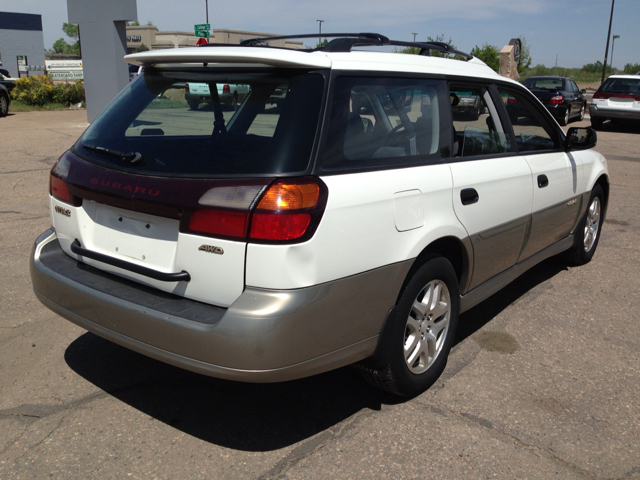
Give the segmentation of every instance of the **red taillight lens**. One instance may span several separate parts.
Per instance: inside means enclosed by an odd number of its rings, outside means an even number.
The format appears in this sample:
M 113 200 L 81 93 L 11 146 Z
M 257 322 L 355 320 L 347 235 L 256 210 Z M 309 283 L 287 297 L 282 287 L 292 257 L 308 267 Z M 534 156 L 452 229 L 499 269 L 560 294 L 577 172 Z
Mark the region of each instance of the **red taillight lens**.
M 242 238 L 246 237 L 246 232 L 248 220 L 249 212 L 236 212 L 230 211 L 208 210 L 203 209 L 195 212 L 189 222 L 189 229 L 197 232 L 201 232 L 214 235 Z
M 52 175 L 50 175 L 50 194 L 59 200 L 70 203 L 72 203 L 72 199 L 67 186 L 65 182 L 59 178 Z
M 230 90 L 230 86 L 228 85 L 224 85 L 223 88 L 223 93 L 227 94 L 231 93 Z
M 610 96 L 610 94 L 600 93 L 596 92 L 593 96 L 593 99 L 608 99 Z
M 509 96 L 511 97 L 508 97 L 507 102 L 509 104 L 516 104 L 517 102 L 517 100 L 513 97 Z
M 254 239 L 269 240 L 291 240 L 301 237 L 306 232 L 311 220 L 311 215 L 307 213 L 281 214 L 260 213 L 253 213 L 251 231 L 250 237 Z
M 328 196 L 326 185 L 319 179 L 312 176 L 299 179 L 289 179 L 268 185 L 261 182 L 218 186 L 210 189 L 201 197 L 198 203 L 205 208 L 198 209 L 191 216 L 184 219 L 188 224 L 183 224 L 184 231 L 215 237 L 225 237 L 233 240 L 266 243 L 305 241 L 313 235 L 321 220 Z
M 190 92 L 190 88 L 188 83 L 186 84 L 185 85 L 185 92 L 188 93 Z
M 562 104 L 564 100 L 564 97 L 561 95 L 555 95 L 557 96 L 553 96 L 549 101 L 549 104 Z

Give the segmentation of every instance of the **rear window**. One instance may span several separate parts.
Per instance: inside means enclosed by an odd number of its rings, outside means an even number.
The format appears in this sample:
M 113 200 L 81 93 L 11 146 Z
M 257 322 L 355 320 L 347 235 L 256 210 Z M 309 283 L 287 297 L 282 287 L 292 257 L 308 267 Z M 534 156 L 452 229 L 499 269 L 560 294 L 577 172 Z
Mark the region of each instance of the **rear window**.
M 162 71 L 146 70 L 142 76 L 125 88 L 91 125 L 74 146 L 74 153 L 91 162 L 115 169 L 134 173 L 161 176 L 205 177 L 286 174 L 300 173 L 308 169 L 320 117 L 325 81 L 323 74 L 297 70 L 271 69 L 262 70 L 224 71 Z
M 563 83 L 562 79 L 553 78 L 549 78 L 535 79 L 529 78 L 522 83 L 529 88 L 534 88 L 552 90 L 559 90 L 563 88 Z
M 633 78 L 608 78 L 601 86 L 598 91 L 602 93 L 619 93 L 636 94 L 640 94 L 640 78 L 637 79 Z

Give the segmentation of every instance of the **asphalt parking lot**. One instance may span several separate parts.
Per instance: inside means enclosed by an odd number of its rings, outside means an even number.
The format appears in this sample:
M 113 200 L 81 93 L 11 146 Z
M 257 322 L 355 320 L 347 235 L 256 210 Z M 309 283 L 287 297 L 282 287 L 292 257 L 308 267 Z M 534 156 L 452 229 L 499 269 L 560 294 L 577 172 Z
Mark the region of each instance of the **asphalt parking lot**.
M 219 380 L 183 371 L 116 346 L 67 322 L 41 305 L 32 293 L 27 262 L 34 239 L 49 226 L 47 190 L 49 169 L 87 126 L 85 111 L 19 113 L 0 119 L 0 268 L 0 479 L 59 478 L 489 478 L 640 479 L 640 207 L 640 128 L 634 125 L 608 126 L 598 134 L 597 149 L 609 159 L 612 195 L 595 260 L 581 268 L 568 268 L 559 258 L 548 259 L 496 295 L 463 315 L 460 330 L 445 373 L 434 387 L 415 399 L 399 399 L 368 386 L 349 368 L 284 384 L 252 385 Z M 569 126 L 588 125 L 586 120 Z

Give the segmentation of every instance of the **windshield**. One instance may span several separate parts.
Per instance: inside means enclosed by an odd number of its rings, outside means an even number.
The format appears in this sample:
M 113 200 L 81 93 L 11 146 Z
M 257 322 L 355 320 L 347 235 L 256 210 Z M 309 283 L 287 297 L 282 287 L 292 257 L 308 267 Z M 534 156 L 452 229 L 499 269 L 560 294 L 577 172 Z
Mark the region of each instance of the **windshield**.
M 617 93 L 636 94 L 640 94 L 640 78 L 637 79 L 633 78 L 608 78 L 601 86 L 598 91 L 604 93 Z
M 150 175 L 196 177 L 287 174 L 307 171 L 318 128 L 325 82 L 323 74 L 297 70 L 282 70 L 270 68 L 236 71 L 202 71 L 149 70 L 123 90 L 90 126 L 74 146 L 74 153 L 91 162 L 115 169 Z

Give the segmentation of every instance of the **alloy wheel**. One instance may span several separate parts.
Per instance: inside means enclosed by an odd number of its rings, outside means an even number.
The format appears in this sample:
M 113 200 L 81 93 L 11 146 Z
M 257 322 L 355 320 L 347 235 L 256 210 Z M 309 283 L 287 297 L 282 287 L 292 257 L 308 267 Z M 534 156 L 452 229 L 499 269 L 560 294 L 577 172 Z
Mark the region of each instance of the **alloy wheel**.
M 584 249 L 587 253 L 592 249 L 596 241 L 599 230 L 600 216 L 601 207 L 600 206 L 600 199 L 596 195 L 592 201 L 587 212 L 587 214 L 584 231 Z

